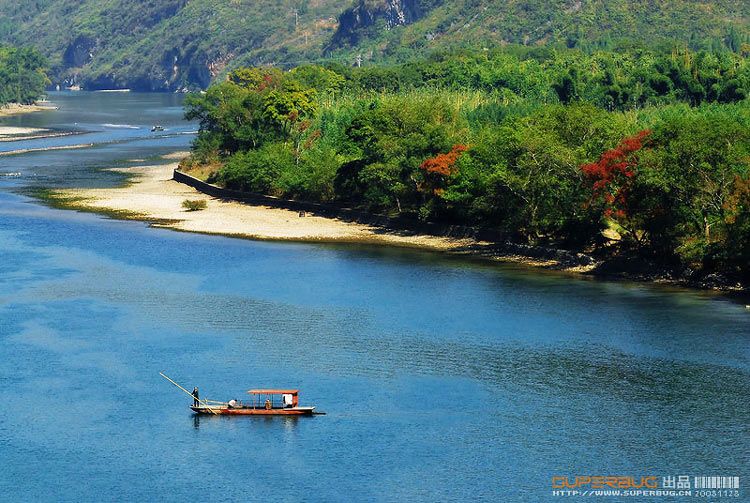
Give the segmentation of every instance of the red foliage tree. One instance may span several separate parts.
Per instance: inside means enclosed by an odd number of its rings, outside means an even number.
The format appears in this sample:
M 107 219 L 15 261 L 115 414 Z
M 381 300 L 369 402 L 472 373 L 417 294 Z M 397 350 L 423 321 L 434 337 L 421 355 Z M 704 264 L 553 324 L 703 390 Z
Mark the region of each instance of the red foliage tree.
M 598 162 L 582 165 L 581 170 L 593 183 L 592 189 L 594 198 L 602 198 L 605 203 L 604 216 L 625 219 L 628 215 L 628 198 L 636 172 L 638 160 L 636 155 L 644 146 L 646 138 L 651 134 L 651 130 L 644 130 L 633 136 L 623 139 L 616 148 L 604 152 Z
M 261 81 L 257 87 L 257 91 L 263 91 L 268 88 L 276 87 L 275 85 L 276 83 L 274 77 L 269 73 L 265 73 L 262 77 Z
M 456 163 L 458 159 L 468 148 L 467 145 L 457 144 L 447 153 L 442 153 L 426 160 L 420 165 L 420 169 L 425 173 L 426 184 L 429 190 L 434 194 L 438 195 L 443 192 L 443 188 L 441 187 L 444 183 L 446 177 L 454 175 L 457 173 Z
M 420 166 L 421 169 L 427 173 L 431 173 L 444 176 L 449 176 L 455 174 L 455 165 L 460 155 L 468 149 L 466 145 L 457 144 L 452 148 L 450 152 L 443 154 L 439 154 L 432 158 L 425 160 Z

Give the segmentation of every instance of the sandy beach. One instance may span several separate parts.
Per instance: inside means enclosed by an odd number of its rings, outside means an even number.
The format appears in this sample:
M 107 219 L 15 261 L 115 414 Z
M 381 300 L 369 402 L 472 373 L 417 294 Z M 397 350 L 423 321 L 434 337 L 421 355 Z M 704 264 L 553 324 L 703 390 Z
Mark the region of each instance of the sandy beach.
M 72 133 L 51 132 L 46 129 L 27 127 L 8 126 L 0 124 L 0 142 L 16 141 L 46 137 L 63 136 Z M 57 107 L 48 105 L 44 106 L 35 104 L 33 105 L 24 105 L 13 103 L 0 106 L 0 118 L 8 116 L 28 113 L 49 110 L 56 110 Z
M 44 106 L 36 104 L 28 105 L 19 104 L 15 103 L 11 103 L 1 106 L 0 107 L 0 117 L 5 116 L 49 110 L 53 110 L 56 108 L 53 106 Z
M 26 137 L 40 133 L 45 131 L 44 129 L 23 127 L 18 127 L 4 126 L 0 125 L 0 140 L 10 141 L 13 140 L 22 139 Z
M 471 240 L 463 240 L 432 236 L 385 233 L 380 228 L 328 218 L 308 215 L 301 218 L 297 212 L 288 210 L 221 200 L 206 195 L 190 187 L 172 180 L 173 171 L 177 166 L 177 162 L 164 165 L 135 167 L 116 170 L 133 176 L 125 187 L 101 189 L 70 189 L 55 191 L 51 194 L 51 199 L 61 206 L 84 210 L 110 212 L 120 217 L 152 221 L 152 225 L 183 231 L 267 240 L 328 242 L 373 243 L 441 250 L 457 250 L 475 243 Z M 187 211 L 181 205 L 186 200 L 206 200 L 206 208 L 198 211 Z
M 57 131 L 46 129 L 22 127 L 13 127 L 0 125 L 0 142 L 13 142 L 33 139 L 52 138 L 76 135 L 81 133 L 73 131 Z

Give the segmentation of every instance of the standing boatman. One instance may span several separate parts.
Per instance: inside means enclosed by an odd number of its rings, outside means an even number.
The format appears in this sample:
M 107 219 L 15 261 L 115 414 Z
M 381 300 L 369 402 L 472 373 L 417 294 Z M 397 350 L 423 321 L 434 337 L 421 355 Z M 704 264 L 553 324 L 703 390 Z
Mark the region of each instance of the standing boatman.
M 199 406 L 199 391 L 197 386 L 193 388 L 192 395 L 194 399 L 194 405 L 195 407 Z

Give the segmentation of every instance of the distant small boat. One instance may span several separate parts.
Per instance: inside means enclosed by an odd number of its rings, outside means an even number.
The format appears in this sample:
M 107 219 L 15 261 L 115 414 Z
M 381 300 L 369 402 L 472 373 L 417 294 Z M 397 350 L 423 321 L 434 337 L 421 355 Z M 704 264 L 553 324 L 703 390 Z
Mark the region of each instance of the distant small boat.
M 279 415 L 314 415 L 315 406 L 299 406 L 299 390 L 293 389 L 286 390 L 282 389 L 259 389 L 247 391 L 253 398 L 248 402 L 233 400 L 226 402 L 220 402 L 209 400 L 199 400 L 198 404 L 190 407 L 196 414 L 223 415 L 256 415 L 260 416 Z
M 163 126 L 159 125 L 155 125 L 151 128 L 151 132 L 158 132 L 163 131 L 165 130 Z

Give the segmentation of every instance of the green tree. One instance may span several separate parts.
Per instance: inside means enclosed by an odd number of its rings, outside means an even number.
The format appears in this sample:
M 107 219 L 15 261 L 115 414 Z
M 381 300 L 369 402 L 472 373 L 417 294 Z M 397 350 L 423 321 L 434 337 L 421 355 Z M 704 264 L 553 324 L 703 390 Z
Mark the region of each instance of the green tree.
M 24 48 L 4 47 L 0 46 L 0 105 L 10 102 L 24 104 L 30 104 L 37 100 L 43 93 L 45 88 L 49 83 L 46 73 L 47 69 L 47 61 L 37 50 L 30 48 Z
M 281 90 L 272 90 L 263 97 L 263 114 L 269 126 L 273 128 L 285 139 L 290 137 L 296 123 L 315 112 L 317 105 L 314 99 L 316 94 L 314 89 L 306 89 L 296 82 L 292 81 L 284 84 Z

